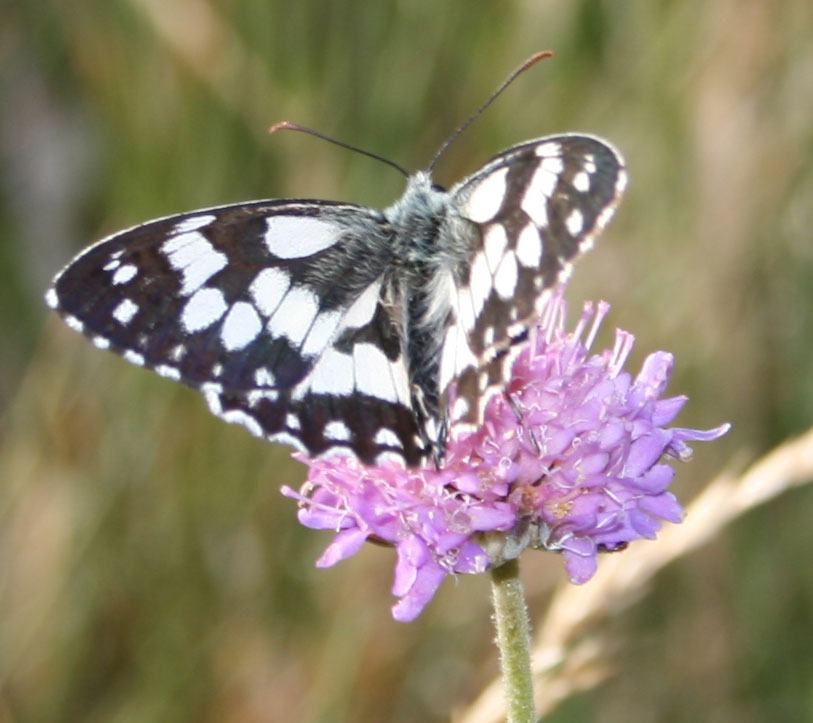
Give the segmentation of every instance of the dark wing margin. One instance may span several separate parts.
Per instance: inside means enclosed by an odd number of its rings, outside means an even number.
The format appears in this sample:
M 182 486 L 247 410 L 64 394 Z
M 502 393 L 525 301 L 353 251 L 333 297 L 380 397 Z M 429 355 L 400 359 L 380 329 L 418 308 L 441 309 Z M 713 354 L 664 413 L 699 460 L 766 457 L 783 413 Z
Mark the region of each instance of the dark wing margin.
M 494 157 L 484 167 L 451 190 L 453 205 L 447 233 L 471 237 L 471 253 L 456 271 L 455 321 L 447 331 L 441 357 L 441 389 L 448 395 L 450 382 L 456 382 L 454 407 L 450 412 L 450 423 L 481 424 L 487 400 L 504 385 L 510 370 L 510 362 L 537 317 L 543 310 L 554 287 L 570 275 L 573 260 L 589 249 L 614 214 L 628 179 L 620 154 L 604 140 L 587 135 L 569 134 L 542 138 L 518 145 Z

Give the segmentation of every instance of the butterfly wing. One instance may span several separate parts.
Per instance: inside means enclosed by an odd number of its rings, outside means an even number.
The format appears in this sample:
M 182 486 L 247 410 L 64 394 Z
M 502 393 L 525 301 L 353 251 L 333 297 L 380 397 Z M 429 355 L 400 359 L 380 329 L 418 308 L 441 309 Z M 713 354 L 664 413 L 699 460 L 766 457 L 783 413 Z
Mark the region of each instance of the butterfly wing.
M 447 329 L 441 353 L 440 387 L 448 398 L 450 382 L 455 382 L 455 402 L 450 413 L 450 423 L 480 424 L 488 398 L 504 384 L 517 343 L 527 338 L 529 328 L 544 308 L 554 286 L 569 275 L 573 259 L 591 247 L 594 240 L 612 217 L 627 182 L 622 157 L 607 142 L 591 136 L 570 134 L 543 138 L 518 145 L 494 157 L 479 171 L 451 189 L 451 213 L 442 234 L 470 238 L 468 253 L 456 272 L 452 303 L 455 319 Z
M 228 421 L 242 423 L 257 435 L 289 442 L 315 455 L 333 450 L 352 452 L 370 462 L 380 453 L 394 451 L 413 463 L 420 457 L 415 420 L 409 407 L 407 372 L 402 359 L 402 330 L 390 312 L 394 299 L 385 273 L 391 262 L 390 228 L 381 214 L 360 206 L 314 201 L 262 201 L 210 209 L 157 220 L 108 237 L 82 253 L 58 275 L 45 297 L 71 327 L 88 335 L 98 347 L 113 349 L 129 361 L 203 390 L 212 411 Z

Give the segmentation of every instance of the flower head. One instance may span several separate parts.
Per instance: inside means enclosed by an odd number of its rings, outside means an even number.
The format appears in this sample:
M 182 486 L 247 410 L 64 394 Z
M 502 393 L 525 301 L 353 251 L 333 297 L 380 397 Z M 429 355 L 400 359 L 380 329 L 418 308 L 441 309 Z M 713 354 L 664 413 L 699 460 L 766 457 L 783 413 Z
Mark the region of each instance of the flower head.
M 300 501 L 299 522 L 311 528 L 336 530 L 336 536 L 316 564 L 327 567 L 355 553 L 368 538 L 394 545 L 398 554 L 392 593 L 399 598 L 392 611 L 397 620 L 410 621 L 418 615 L 449 573 L 478 573 L 518 556 L 527 546 L 562 552 L 570 582 L 585 583 L 595 573 L 598 551 L 620 549 L 638 538 L 654 538 L 663 520 L 680 523 L 684 510 L 668 489 L 675 472 L 665 459 L 689 460 L 691 451 L 686 442 L 713 440 L 728 432 L 729 424 L 707 431 L 667 427 L 688 400 L 682 396 L 661 399 L 672 369 L 673 356 L 663 351 L 650 354 L 636 378 L 622 369 L 635 341 L 631 334 L 618 330 L 613 348 L 590 356 L 590 347 L 610 306 L 586 304 L 576 328 L 569 334 L 564 330 L 565 303 L 558 294 L 547 307 L 547 312 L 513 362 L 511 379 L 503 391 L 488 402 L 482 426 L 477 431 L 450 435 L 444 465 L 407 469 L 393 461 L 371 468 L 348 456 L 314 460 L 300 456 L 309 466 L 308 480 L 299 492 L 284 487 L 283 493 Z

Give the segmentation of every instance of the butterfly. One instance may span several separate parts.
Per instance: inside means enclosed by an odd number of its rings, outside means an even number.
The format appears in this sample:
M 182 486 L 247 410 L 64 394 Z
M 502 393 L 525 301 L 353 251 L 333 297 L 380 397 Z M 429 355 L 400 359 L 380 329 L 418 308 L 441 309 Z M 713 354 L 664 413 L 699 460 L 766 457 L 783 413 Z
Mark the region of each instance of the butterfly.
M 323 200 L 261 200 L 204 209 L 162 218 L 114 234 L 85 249 L 56 276 L 45 300 L 74 329 L 87 335 L 97 347 L 116 351 L 128 361 L 200 390 L 215 416 L 244 426 L 256 436 L 289 444 L 311 456 L 349 453 L 368 465 L 395 458 L 412 467 L 432 459 L 441 466 L 448 436 L 480 425 L 487 401 L 504 387 L 511 361 L 556 287 L 569 273 L 573 259 L 588 249 L 614 213 L 627 181 L 623 161 L 609 142 L 587 134 L 561 134 L 527 141 L 501 152 L 447 191 L 433 182 L 431 171 L 440 151 L 427 170 L 408 175 L 405 193 L 386 210 Z M 516 75 L 516 70 L 487 103 Z

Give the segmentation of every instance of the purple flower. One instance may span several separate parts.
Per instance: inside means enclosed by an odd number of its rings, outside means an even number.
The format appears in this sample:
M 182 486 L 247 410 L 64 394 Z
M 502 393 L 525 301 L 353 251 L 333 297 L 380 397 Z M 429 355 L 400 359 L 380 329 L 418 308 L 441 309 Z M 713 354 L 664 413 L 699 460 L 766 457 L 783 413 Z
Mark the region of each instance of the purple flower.
M 326 568 L 354 554 L 368 538 L 393 545 L 398 553 L 392 592 L 399 600 L 391 610 L 395 619 L 410 622 L 419 614 L 449 573 L 479 573 L 518 556 L 527 546 L 562 552 L 570 582 L 582 584 L 595 574 L 598 551 L 621 549 L 634 539 L 655 537 L 662 520 L 680 523 L 684 509 L 668 489 L 675 472 L 663 459 L 689 460 L 689 441 L 711 441 L 728 432 L 729 424 L 707 431 L 667 427 L 688 400 L 682 396 L 661 399 L 672 369 L 673 355 L 659 351 L 648 356 L 637 378 L 622 370 L 635 340 L 631 334 L 617 330 L 614 348 L 589 356 L 589 350 L 610 306 L 586 304 L 576 328 L 569 335 L 564 328 L 566 305 L 558 293 L 514 362 L 506 393 L 496 395 L 488 402 L 483 425 L 476 431 L 450 435 L 444 468 L 437 470 L 431 462 L 419 469 L 406 469 L 393 461 L 372 468 L 348 456 L 314 460 L 299 455 L 309 466 L 308 480 L 299 492 L 284 487 L 283 493 L 300 501 L 299 522 L 314 529 L 333 529 L 337 534 L 316 564 Z

